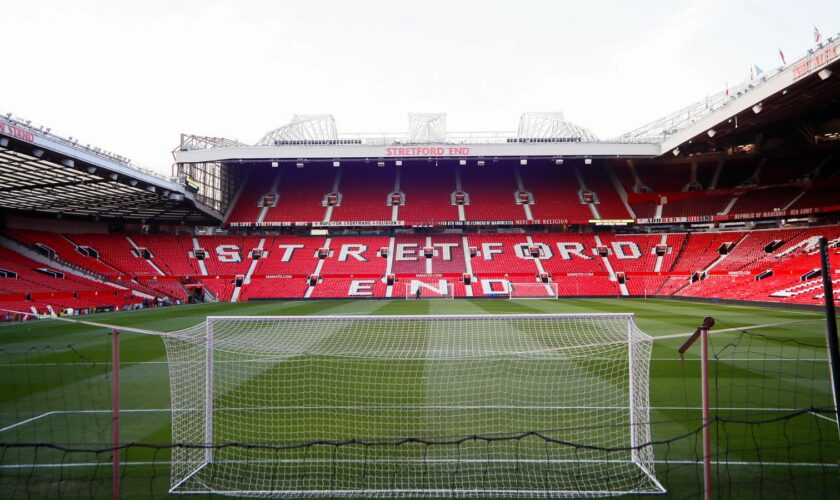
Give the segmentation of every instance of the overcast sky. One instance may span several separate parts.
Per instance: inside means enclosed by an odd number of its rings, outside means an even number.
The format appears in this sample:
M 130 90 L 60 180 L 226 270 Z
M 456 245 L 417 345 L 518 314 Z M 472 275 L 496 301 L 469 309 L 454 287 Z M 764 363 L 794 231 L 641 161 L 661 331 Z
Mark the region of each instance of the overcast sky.
M 0 61 L 0 108 L 129 158 L 168 175 L 180 132 L 227 137 L 255 144 L 266 131 L 287 123 L 293 114 L 333 113 L 339 132 L 404 132 L 409 112 L 446 112 L 449 131 L 514 131 L 522 111 L 563 111 L 567 119 L 589 128 L 600 138 L 613 137 L 724 89 L 726 85 L 748 78 L 751 63 L 766 69 L 779 65 L 779 47 L 790 63 L 812 46 L 815 23 L 825 38 L 840 32 L 839 0 L 793 2 L 789 0 L 717 1 L 474 1 L 227 1 L 137 0 L 133 2 L 0 0 Z

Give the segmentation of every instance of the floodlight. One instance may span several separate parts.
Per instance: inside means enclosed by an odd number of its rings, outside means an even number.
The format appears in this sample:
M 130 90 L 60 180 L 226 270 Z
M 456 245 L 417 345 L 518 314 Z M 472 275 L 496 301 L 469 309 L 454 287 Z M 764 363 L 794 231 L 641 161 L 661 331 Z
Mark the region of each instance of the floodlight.
M 86 170 L 89 174 L 92 174 L 97 171 L 96 167 L 92 166 L 88 166 Z
M 558 165 L 563 165 L 564 161 L 562 158 L 557 158 L 559 159 L 555 159 L 555 164 Z
M 527 165 L 528 162 L 527 159 L 523 158 L 521 159 L 520 160 L 520 165 Z
M 377 164 L 378 167 L 383 167 L 385 166 L 385 162 L 383 161 L 378 161 Z
M 680 153 L 680 149 L 678 148 L 674 148 L 672 152 L 674 156 L 678 156 Z
M 61 164 L 67 167 L 72 168 L 74 167 L 74 160 L 72 159 L 62 159 L 61 162 Z
M 459 159 L 459 165 L 464 166 L 468 163 L 467 162 L 465 159 L 461 159 L 460 161 Z
M 114 181 L 116 181 L 118 178 L 118 174 L 116 173 L 111 173 L 110 175 L 109 173 L 109 178 Z
M 483 160 L 478 160 L 476 164 L 478 165 L 476 166 L 483 166 L 485 165 L 485 161 Z
M 272 161 L 271 163 L 271 167 L 276 168 L 280 167 L 279 166 L 279 162 L 277 161 Z
M 755 114 L 759 114 L 762 111 L 763 107 L 763 103 L 759 103 L 752 107 L 752 109 Z
M 395 163 L 396 166 L 402 166 L 403 163 L 402 160 L 396 160 Z
M 135 179 L 133 179 L 129 181 L 129 184 L 133 187 L 137 185 L 138 183 L 139 182 Z
M 818 72 L 818 76 L 823 80 L 825 80 L 831 76 L 832 72 L 832 71 L 826 68 Z
M 9 140 L 6 138 L 0 138 L 0 147 L 7 147 L 9 143 Z
M 304 167 L 304 163 L 302 162 L 297 162 L 296 165 L 297 168 L 302 168 Z
M 716 131 L 712 129 L 711 129 L 707 131 L 707 135 L 711 138 L 712 138 L 716 135 Z
M 592 159 L 590 158 L 585 158 L 584 163 L 586 165 L 591 165 L 592 163 Z
M 334 167 L 340 167 L 340 161 L 336 161 L 338 160 L 334 161 L 333 160 L 332 165 Z

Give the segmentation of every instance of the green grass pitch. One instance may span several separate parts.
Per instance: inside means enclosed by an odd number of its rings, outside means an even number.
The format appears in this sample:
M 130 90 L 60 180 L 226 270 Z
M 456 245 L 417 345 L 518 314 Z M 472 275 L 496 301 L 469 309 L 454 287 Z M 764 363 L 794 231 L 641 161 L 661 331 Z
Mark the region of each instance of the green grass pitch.
M 835 495 L 840 489 L 838 470 L 840 447 L 836 424 L 824 414 L 806 412 L 792 418 L 790 409 L 833 406 L 826 359 L 823 316 L 818 312 L 648 299 L 565 299 L 557 300 L 431 300 L 264 302 L 186 306 L 163 309 L 95 315 L 91 321 L 158 331 L 172 331 L 198 324 L 208 315 L 480 314 L 634 312 L 638 328 L 655 337 L 693 331 L 706 315 L 717 319 L 716 329 L 770 325 L 744 337 L 737 332 L 712 334 L 712 349 L 721 358 L 714 364 L 713 414 L 729 421 L 714 427 L 715 485 L 722 498 L 781 498 Z M 32 442 L 55 443 L 68 447 L 110 444 L 110 335 L 98 328 L 49 320 L 0 326 L 0 443 Z M 700 406 L 698 348 L 694 347 L 683 362 L 676 351 L 684 338 L 655 341 L 650 370 L 651 422 L 657 466 L 657 477 L 674 497 L 695 497 L 701 490 Z M 4 447 L 0 452 L 0 498 L 110 497 L 110 455 L 70 453 L 42 447 L 36 450 Z M 161 338 L 125 332 L 121 334 L 121 367 L 122 442 L 167 445 L 171 443 L 169 385 L 165 351 Z M 169 449 L 130 448 L 123 457 L 122 497 L 129 498 L 165 497 L 169 486 Z M 789 339 L 786 343 L 761 336 Z

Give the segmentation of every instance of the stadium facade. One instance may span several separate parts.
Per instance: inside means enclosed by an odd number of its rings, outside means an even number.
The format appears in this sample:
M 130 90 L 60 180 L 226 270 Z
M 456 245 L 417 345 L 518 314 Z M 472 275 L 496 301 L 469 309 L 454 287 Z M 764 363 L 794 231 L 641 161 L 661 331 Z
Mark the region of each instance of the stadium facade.
M 830 38 L 793 63 L 761 75 L 620 136 L 605 140 L 559 113 L 523 113 L 516 131 L 508 133 L 450 133 L 442 113 L 410 114 L 406 132 L 395 134 L 345 134 L 330 115 L 296 115 L 288 124 L 267 132 L 256 144 L 184 134 L 175 150 L 171 179 L 141 169 L 127 159 L 55 134 L 10 114 L 0 117 L 0 206 L 3 223 L 0 252 L 0 308 L 8 310 L 100 310 L 160 299 L 231 301 L 294 298 L 387 298 L 415 296 L 460 297 L 537 296 L 680 296 L 816 304 L 822 301 L 816 251 L 816 238 L 827 235 L 836 249 L 840 240 L 840 77 L 839 39 Z

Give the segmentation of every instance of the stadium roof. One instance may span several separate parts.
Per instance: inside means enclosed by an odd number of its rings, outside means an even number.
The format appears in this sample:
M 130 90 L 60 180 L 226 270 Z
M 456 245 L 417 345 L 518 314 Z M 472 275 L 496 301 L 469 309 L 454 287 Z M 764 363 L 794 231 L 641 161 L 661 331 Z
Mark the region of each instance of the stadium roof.
M 32 126 L 31 122 L 19 120 L 8 114 L 0 117 L 0 210 L 60 216 L 123 220 L 145 223 L 216 223 L 221 220 L 221 214 L 195 200 L 194 195 L 185 189 L 184 185 L 133 165 L 125 158 L 89 146 L 78 146 L 78 140 L 66 139 L 50 133 L 50 130 Z
M 173 152 L 177 163 L 225 162 L 235 160 L 297 160 L 310 158 L 381 159 L 392 157 L 570 157 L 657 157 L 690 143 L 710 143 L 698 139 L 718 137 L 717 144 L 729 128 L 746 130 L 814 111 L 821 104 L 816 99 L 838 94 L 839 74 L 830 79 L 831 73 L 838 73 L 840 37 L 832 37 L 789 65 L 756 74 L 753 78 L 613 139 L 601 140 L 585 128 L 565 120 L 561 113 L 524 113 L 516 132 L 447 132 L 444 114 L 411 114 L 407 133 L 339 134 L 332 115 L 295 115 L 291 122 L 268 133 L 254 146 L 224 139 L 182 135 L 181 145 Z

